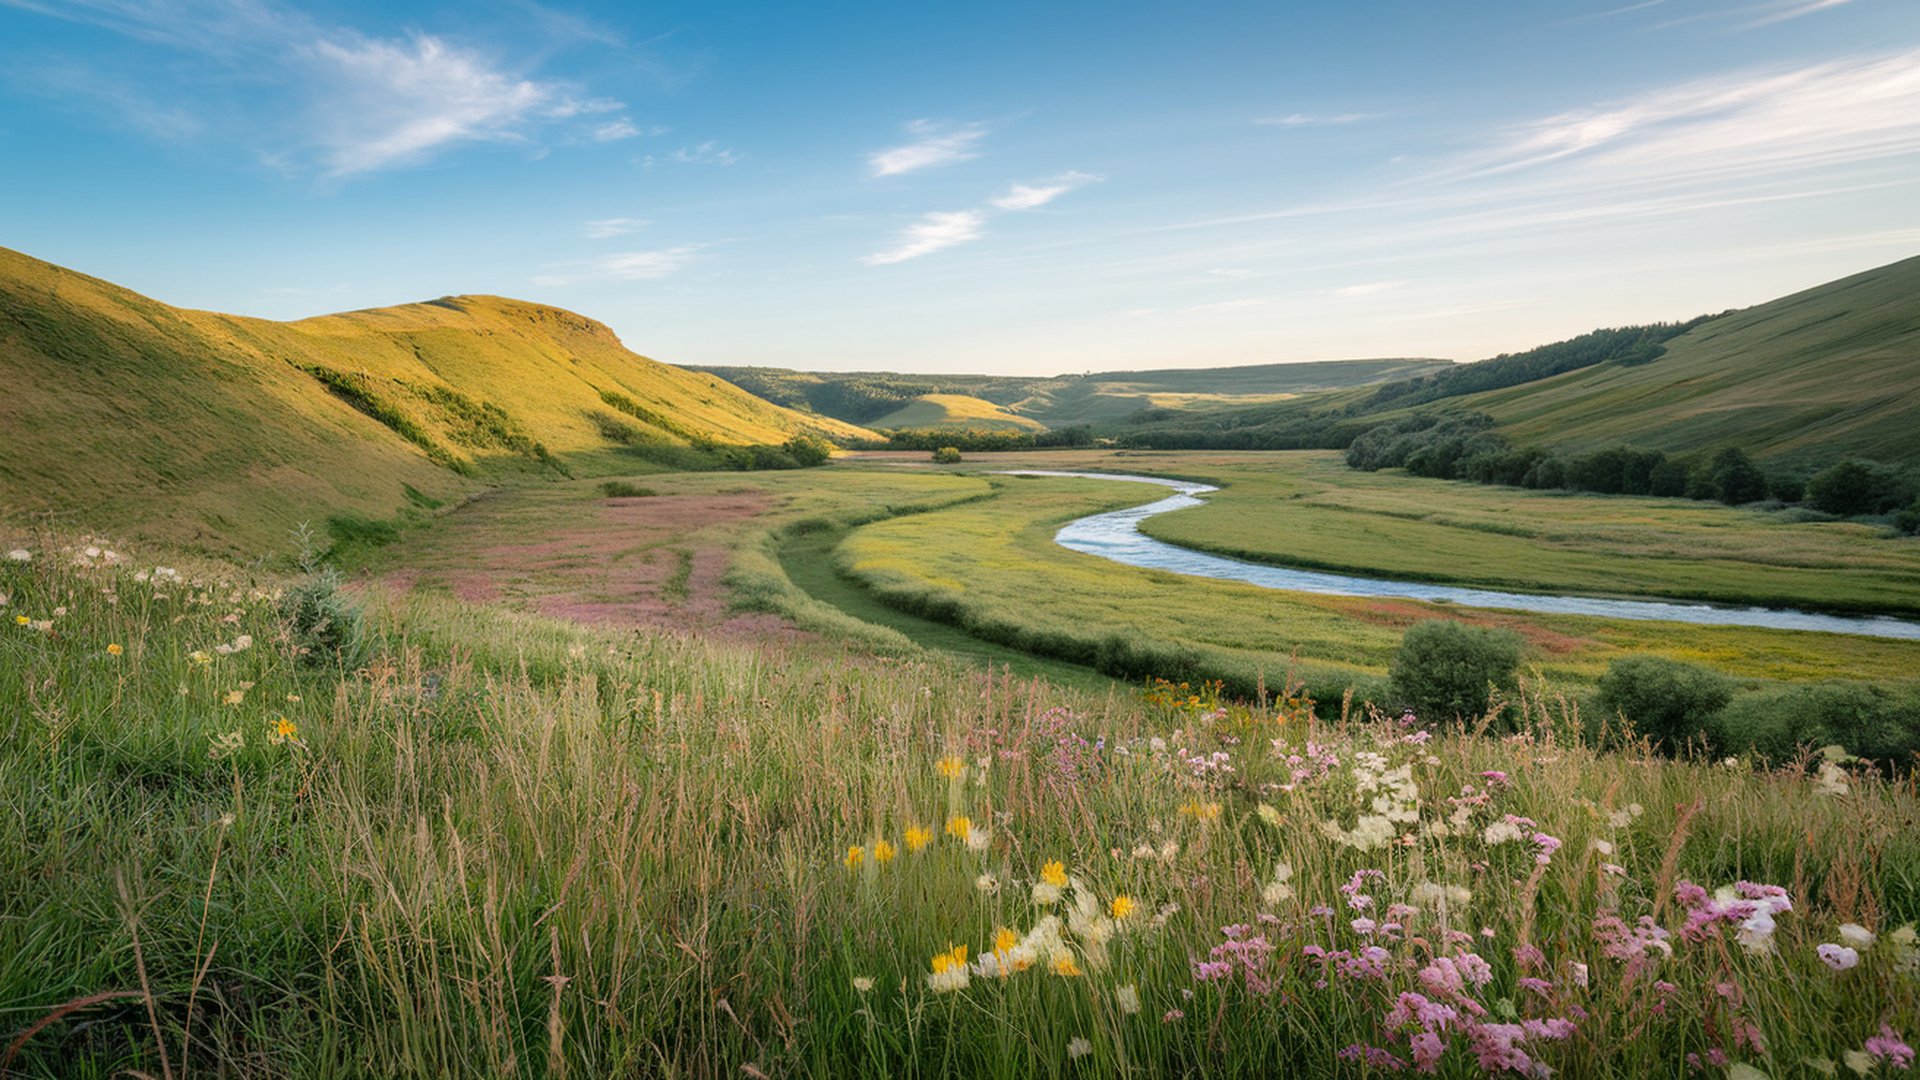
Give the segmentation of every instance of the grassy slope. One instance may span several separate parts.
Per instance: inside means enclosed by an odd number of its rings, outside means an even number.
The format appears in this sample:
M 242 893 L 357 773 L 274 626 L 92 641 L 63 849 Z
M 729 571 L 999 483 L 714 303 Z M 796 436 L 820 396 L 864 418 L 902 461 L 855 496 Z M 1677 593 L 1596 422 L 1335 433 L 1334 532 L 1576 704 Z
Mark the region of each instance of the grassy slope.
M 1920 256 L 1852 276 L 1710 321 L 1670 343 L 1666 356 L 1637 368 L 1607 364 L 1520 386 L 1454 400 L 1452 407 L 1488 411 L 1517 442 L 1583 449 L 1621 443 L 1679 452 L 1735 444 L 1760 457 L 1817 465 L 1851 454 L 1891 462 L 1920 462 Z
M 593 417 L 614 418 L 656 446 L 687 446 L 689 435 L 723 442 L 779 442 L 802 430 L 852 436 L 859 428 L 778 408 L 715 378 L 651 361 L 625 350 L 603 325 L 557 309 L 492 297 L 464 297 L 283 323 L 174 308 L 93 278 L 0 248 L 0 425 L 10 444 L 0 459 L 0 508 L 13 515 L 43 511 L 86 514 L 72 525 L 148 535 L 208 549 L 258 551 L 296 522 L 343 510 L 384 517 L 407 505 L 406 487 L 442 500 L 492 476 L 634 468 Z M 441 459 L 341 399 L 304 367 L 345 375 L 408 418 Z M 496 430 L 487 432 L 427 395 L 448 390 L 475 406 L 495 406 Z M 671 420 L 666 431 L 609 409 L 598 395 L 612 389 Z M 559 460 L 558 466 L 528 450 L 535 442 Z
M 1037 431 L 1046 429 L 1039 421 L 1019 415 L 985 399 L 959 394 L 926 394 L 866 425 L 877 430 L 900 429 L 936 429 Z
M 1202 506 L 1148 519 L 1141 530 L 1169 542 L 1256 561 L 1409 580 L 1457 582 L 1534 592 L 1633 595 L 1907 615 L 1920 614 L 1920 542 L 1853 522 L 1790 523 L 1776 514 L 1692 501 L 1529 491 L 1350 470 L 1334 452 L 1296 452 L 1283 454 L 1185 454 L 1133 459 L 1134 467 L 1202 474 L 1225 487 Z
M 1919 1005 L 1895 929 L 1920 917 L 1920 846 L 1913 783 L 1856 774 L 1843 795 L 1823 794 L 1799 767 L 1768 771 L 1589 749 L 1548 709 L 1517 740 L 1444 732 L 1417 746 L 1391 724 L 1319 722 L 1294 710 L 1175 708 L 819 649 L 749 650 L 665 635 L 604 632 L 430 598 L 382 606 L 370 662 L 344 672 L 295 660 L 269 598 L 202 582 L 209 603 L 183 603 L 189 588 L 76 570 L 62 551 L 0 565 L 0 590 L 51 630 L 0 625 L 0 735 L 0 997 L 15 1076 L 80 1080 L 121 1076 L 838 1076 L 1323 1075 L 1351 1043 L 1408 1051 L 1387 1010 L 1437 955 L 1474 950 L 1491 981 L 1461 991 L 1492 1017 L 1576 1017 L 1571 1040 L 1531 1039 L 1525 1049 L 1566 1078 L 1686 1076 L 1685 1057 L 1723 1049 L 1775 1076 L 1810 1074 L 1891 1024 L 1911 1042 Z M 985 954 L 1001 925 L 1020 935 L 1085 900 L 1060 944 L 1077 975 L 1051 974 L 1048 961 L 944 995 L 927 986 L 928 958 L 958 943 Z M 1711 889 L 1745 879 L 1791 890 L 1769 955 L 1752 955 L 1710 923 L 1705 941 L 1681 934 L 1680 879 Z M 1402 767 L 1410 784 L 1403 843 L 1358 850 L 1330 837 L 1380 807 L 1379 772 Z M 1195 973 L 1230 924 L 1253 926 L 1273 995 L 1240 970 L 1210 982 Z M 1672 931 L 1671 953 L 1649 972 L 1607 947 L 1606 916 Z M 1353 950 L 1384 948 L 1380 981 L 1320 976 L 1308 948 Z M 1832 972 L 1814 954 L 1848 920 L 1880 934 L 1854 971 Z M 1064 902 L 1036 903 L 1030 886 L 1056 858 L 1075 879 Z M 1562 844 L 1536 866 L 1540 843 L 1487 838 L 1506 814 Z M 1448 1029 L 1442 1076 L 1479 1075 L 1464 1034 Z M 1406 933 L 1360 937 L 1354 892 Z M 985 827 L 978 852 L 942 833 L 951 814 Z M 64 1003 L 114 991 L 45 1026 L 33 1026 Z M 907 826 L 931 825 L 933 844 L 909 851 Z M 1734 1046 L 1728 1032 L 1751 1024 L 1760 1051 Z M 1460 887 L 1437 910 L 1421 882 Z M 244 632 L 253 647 L 193 658 Z M 1101 921 L 1121 894 L 1137 906 L 1115 924 Z M 968 765 L 964 779 L 935 772 L 945 754 Z M 1085 1038 L 1092 1056 L 1070 1062 L 1068 1040 Z

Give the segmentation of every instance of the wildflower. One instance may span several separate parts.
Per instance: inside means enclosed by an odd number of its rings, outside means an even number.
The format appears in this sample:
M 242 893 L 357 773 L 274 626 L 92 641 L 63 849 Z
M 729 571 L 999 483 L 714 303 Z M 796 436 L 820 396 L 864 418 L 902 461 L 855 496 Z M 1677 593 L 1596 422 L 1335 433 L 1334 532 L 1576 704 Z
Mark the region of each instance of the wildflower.
M 1266 803 L 1261 803 L 1256 807 L 1256 811 L 1261 820 L 1271 826 L 1277 827 L 1281 824 L 1282 816 L 1276 808 Z
M 10 550 L 7 554 L 8 561 L 23 563 L 31 561 L 32 555 L 30 550 L 17 548 Z
M 1857 924 L 1851 923 L 1846 923 L 1839 926 L 1838 935 L 1843 943 L 1856 949 L 1868 949 L 1874 944 L 1876 937 L 1872 932 Z
M 1163 1017 L 1163 1024 L 1169 1024 L 1174 1023 L 1185 1018 L 1184 1010 L 1176 1008 L 1167 1010 Z
M 893 844 L 883 838 L 874 842 L 873 849 L 873 859 L 876 864 L 884 865 L 892 861 L 897 853 Z
M 904 835 L 904 840 L 909 852 L 918 852 L 927 846 L 932 840 L 932 835 L 930 830 L 924 827 L 916 825 L 907 828 Z
M 963 816 L 953 816 L 948 819 L 945 828 L 947 834 L 961 840 L 965 840 L 971 832 L 973 827 L 970 818 Z
M 967 766 L 965 761 L 957 756 L 947 756 L 939 759 L 936 763 L 936 771 L 942 776 L 949 779 L 958 779 L 964 776 Z
M 189 663 L 195 666 L 201 666 L 210 665 L 212 658 L 205 650 L 196 650 L 189 654 Z
M 990 832 L 982 827 L 970 827 L 966 832 L 964 837 L 966 845 L 970 851 L 984 851 L 988 847 L 991 836 Z
M 26 626 L 30 624 L 32 620 L 27 615 L 16 615 L 15 619 L 16 625 Z
M 978 891 L 990 895 L 997 894 L 1000 888 L 999 880 L 992 873 L 981 873 L 975 880 L 975 886 Z
M 300 695 L 290 693 L 286 695 L 286 701 L 289 703 L 300 703 L 302 699 L 301 699 Z
M 847 869 L 852 870 L 858 869 L 863 864 L 865 857 L 865 850 L 863 846 L 855 845 L 848 848 L 843 862 Z
M 1130 983 L 1120 987 L 1116 993 L 1116 1005 L 1124 1015 L 1134 1015 L 1139 1013 L 1141 1008 L 1140 998 L 1135 984 Z
M 1831 761 L 1823 761 L 1819 767 L 1814 782 L 1816 791 L 1821 795 L 1832 796 L 1845 795 L 1849 789 L 1847 774 L 1840 766 Z
M 1132 898 L 1124 894 L 1120 894 L 1113 898 L 1109 906 L 1109 915 L 1116 920 L 1123 920 L 1127 918 L 1136 910 L 1137 904 Z
M 245 745 L 244 734 L 241 730 L 237 730 L 215 736 L 209 749 L 208 755 L 211 760 L 221 760 L 243 750 Z
M 1092 1053 L 1092 1046 L 1089 1040 L 1083 1037 L 1075 1037 L 1068 1042 L 1067 1051 L 1069 1059 L 1077 1059 Z
M 1211 823 L 1217 821 L 1221 813 L 1221 805 L 1215 801 L 1203 802 L 1196 800 L 1190 800 L 1180 808 L 1180 814 L 1191 816 L 1204 823 Z
M 966 988 L 969 984 L 971 975 L 967 962 L 967 945 L 960 944 L 931 958 L 930 964 L 932 972 L 927 978 L 927 986 L 935 992 L 950 992 Z
M 235 689 L 225 694 L 223 698 L 224 704 L 232 706 L 243 704 L 246 693 L 245 689 Z
M 1068 951 L 1062 950 L 1054 955 L 1050 968 L 1053 974 L 1063 977 L 1078 977 L 1084 974 L 1083 970 L 1079 967 L 1072 953 Z
M 1844 971 L 1855 967 L 1859 962 L 1859 954 L 1857 950 L 1848 946 L 1832 944 L 1822 944 L 1817 947 L 1816 952 L 1821 960 L 1835 971 Z
M 124 651 L 123 647 L 117 643 L 111 643 L 106 647 L 106 652 L 111 656 L 118 657 L 122 655 Z
M 865 994 L 872 990 L 875 984 L 875 980 L 871 977 L 865 976 L 856 976 L 852 978 L 852 986 L 858 993 Z
M 1915 1059 L 1915 1052 L 1890 1025 L 1883 1024 L 1878 1035 L 1867 1039 L 1862 1049 L 1873 1058 L 1885 1061 L 1897 1069 L 1904 1070 L 1910 1069 Z
M 279 745 L 289 742 L 298 742 L 298 727 L 295 722 L 283 716 L 276 718 L 271 727 L 269 735 L 269 742 L 274 745 Z
M 1069 880 L 1062 861 L 1058 860 L 1051 860 L 1044 864 L 1041 870 L 1041 881 L 1057 889 L 1066 887 Z

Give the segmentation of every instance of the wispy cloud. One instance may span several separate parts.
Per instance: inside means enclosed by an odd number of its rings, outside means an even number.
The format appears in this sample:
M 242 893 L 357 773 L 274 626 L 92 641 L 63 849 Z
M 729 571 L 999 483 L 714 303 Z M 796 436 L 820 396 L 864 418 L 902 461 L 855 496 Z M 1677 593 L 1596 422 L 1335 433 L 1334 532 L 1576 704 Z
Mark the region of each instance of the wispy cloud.
M 641 230 L 651 224 L 649 220 L 625 217 L 618 217 L 588 221 L 583 224 L 583 234 L 590 239 L 605 239 L 627 234 Z
M 599 280 L 624 281 L 653 280 L 671 276 L 686 267 L 704 246 L 695 244 L 662 249 L 613 253 L 579 263 L 558 267 L 554 272 L 538 275 L 531 279 L 534 284 L 552 287 L 566 286 L 585 281 Z
M 1351 113 L 1324 114 L 1293 113 L 1285 116 L 1277 117 L 1257 118 L 1253 121 L 1256 125 L 1290 127 L 1344 125 L 1378 118 L 1381 114 L 1373 113 L 1349 112 Z
M 730 166 L 745 160 L 747 155 L 726 147 L 714 140 L 706 140 L 694 146 L 684 146 L 664 155 L 648 155 L 641 161 L 645 167 L 652 168 L 664 165 L 693 165 Z
M 869 154 L 868 161 L 873 175 L 879 177 L 899 175 L 973 159 L 979 156 L 976 146 L 988 132 L 982 124 L 972 123 L 957 126 L 923 119 L 910 122 L 906 127 L 914 141 Z
M 1790 0 L 1786 3 L 1767 5 L 1773 9 L 1762 14 L 1746 24 L 1744 28 L 1755 28 L 1795 19 L 1821 11 L 1838 7 L 1850 2 L 1850 0 Z
M 1334 295 L 1344 298 L 1352 298 L 1372 295 L 1392 290 L 1402 286 L 1406 282 L 1394 280 L 1363 283 L 1336 288 L 1332 290 Z
M 1101 176 L 1075 171 L 1066 173 L 1030 184 L 1013 183 L 1006 193 L 992 200 L 992 205 L 1002 210 L 1015 211 L 1038 208 L 1079 187 L 1102 180 Z
M 929 212 L 902 231 L 895 246 L 866 257 L 863 261 L 869 265 L 890 265 L 916 258 L 977 239 L 982 233 L 987 216 L 979 210 Z
M 480 142 L 526 142 L 554 134 L 568 141 L 614 141 L 642 133 L 614 102 L 563 80 L 536 77 L 497 55 L 426 32 L 383 38 L 325 21 L 271 0 L 0 0 L 0 4 L 98 27 L 175 52 L 179 57 L 126 71 L 100 72 L 95 60 L 72 60 L 76 81 L 97 85 L 86 97 L 162 138 L 210 137 L 237 141 L 282 172 L 340 178 L 423 163 L 456 146 Z M 528 17 L 552 14 L 531 3 L 520 5 Z M 132 87 L 103 93 L 98 87 Z

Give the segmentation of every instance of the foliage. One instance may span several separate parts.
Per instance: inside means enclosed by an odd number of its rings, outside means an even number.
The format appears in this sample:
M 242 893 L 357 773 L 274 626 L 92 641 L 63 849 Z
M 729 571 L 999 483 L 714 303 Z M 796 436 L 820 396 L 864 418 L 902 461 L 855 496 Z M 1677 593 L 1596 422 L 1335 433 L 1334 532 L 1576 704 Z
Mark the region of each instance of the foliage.
M 1491 694 L 1512 687 L 1521 654 L 1521 640 L 1509 630 L 1473 626 L 1449 620 L 1431 620 L 1415 624 L 1407 630 L 1392 660 L 1389 676 L 1396 700 L 1429 722 L 1479 718 L 1487 713 Z
M 654 488 L 638 485 L 628 481 L 616 480 L 603 481 L 599 486 L 599 490 L 605 498 L 639 498 L 656 496 L 657 492 Z
M 1716 722 L 1715 742 L 1723 752 L 1755 752 L 1775 762 L 1790 761 L 1803 750 L 1838 745 L 1857 756 L 1911 769 L 1920 762 L 1920 689 L 1891 687 L 1850 680 L 1832 680 L 1808 685 L 1758 690 L 1735 696 Z
M 943 446 L 933 451 L 931 459 L 936 464 L 954 464 L 962 461 L 962 452 L 955 446 Z
M 1839 516 L 1877 515 L 1891 512 L 1914 497 L 1913 485 L 1896 469 L 1879 463 L 1850 458 L 1821 471 L 1806 482 L 1806 500 L 1814 509 Z
M 1627 718 L 1638 732 L 1673 752 L 1712 732 L 1717 715 L 1733 697 L 1733 682 L 1709 669 L 1658 656 L 1632 655 L 1613 661 L 1598 683 L 1598 702 L 1610 714 Z

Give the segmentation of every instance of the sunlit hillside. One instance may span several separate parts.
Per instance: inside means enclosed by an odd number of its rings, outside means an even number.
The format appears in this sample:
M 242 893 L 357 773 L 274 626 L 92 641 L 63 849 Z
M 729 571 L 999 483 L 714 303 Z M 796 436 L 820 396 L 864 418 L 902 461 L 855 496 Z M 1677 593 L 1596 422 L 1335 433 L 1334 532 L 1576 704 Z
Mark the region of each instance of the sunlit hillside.
M 662 364 L 628 351 L 605 325 L 564 310 L 497 297 L 464 296 L 284 323 L 177 308 L 13 251 L 0 249 L 0 423 L 8 437 L 0 474 L 11 514 L 58 510 L 76 527 L 131 530 L 217 550 L 256 549 L 296 523 L 343 510 L 377 517 L 456 496 L 500 475 L 645 471 L 649 463 L 684 466 L 708 445 L 780 443 L 802 432 L 838 439 L 864 434 L 852 425 L 773 406 L 715 377 Z

